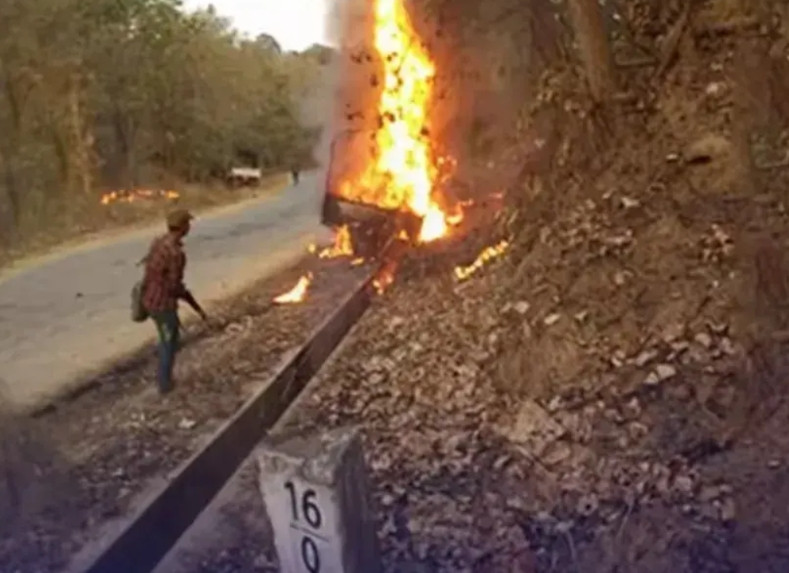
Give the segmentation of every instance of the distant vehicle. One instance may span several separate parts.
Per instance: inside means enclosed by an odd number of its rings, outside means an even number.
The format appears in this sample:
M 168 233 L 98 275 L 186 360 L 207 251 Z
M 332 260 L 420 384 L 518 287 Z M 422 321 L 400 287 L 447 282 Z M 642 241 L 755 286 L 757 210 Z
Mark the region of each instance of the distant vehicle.
M 248 187 L 256 187 L 261 183 L 262 177 L 262 172 L 260 168 L 239 167 L 235 167 L 230 169 L 227 175 L 227 183 L 231 188 Z
M 374 132 L 361 130 L 350 130 L 339 133 L 331 142 L 329 164 L 327 171 L 321 221 L 323 225 L 334 228 L 347 225 L 351 235 L 354 251 L 359 256 L 368 257 L 377 255 L 390 240 L 404 230 L 411 236 L 416 236 L 421 225 L 421 218 L 407 211 L 396 209 L 386 209 L 360 199 L 350 199 L 342 194 L 340 189 L 341 183 L 349 178 L 354 172 L 354 168 L 372 160 L 370 142 Z M 357 195 L 363 198 L 364 192 Z

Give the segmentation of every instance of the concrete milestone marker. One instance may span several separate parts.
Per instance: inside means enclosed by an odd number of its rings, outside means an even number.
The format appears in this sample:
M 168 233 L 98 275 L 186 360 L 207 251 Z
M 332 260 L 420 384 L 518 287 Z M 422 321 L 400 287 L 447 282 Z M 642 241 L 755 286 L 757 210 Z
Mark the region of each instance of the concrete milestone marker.
M 351 427 L 308 436 L 264 443 L 259 453 L 260 487 L 273 529 L 281 573 L 379 573 L 381 569 L 375 522 L 369 503 L 368 481 L 358 432 Z

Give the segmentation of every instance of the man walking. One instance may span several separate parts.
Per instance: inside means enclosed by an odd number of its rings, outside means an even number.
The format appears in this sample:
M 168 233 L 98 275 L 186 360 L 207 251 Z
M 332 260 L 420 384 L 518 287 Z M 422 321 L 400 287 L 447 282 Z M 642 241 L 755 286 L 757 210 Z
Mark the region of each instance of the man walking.
M 159 338 L 159 356 L 158 381 L 160 392 L 165 394 L 172 390 L 172 374 L 180 338 L 180 323 L 178 315 L 178 300 L 184 300 L 206 321 L 206 314 L 183 283 L 186 260 L 182 239 L 190 232 L 192 216 L 187 210 L 179 209 L 169 213 L 166 219 L 168 232 L 154 240 L 145 261 L 145 270 L 143 282 L 142 303 L 155 323 Z

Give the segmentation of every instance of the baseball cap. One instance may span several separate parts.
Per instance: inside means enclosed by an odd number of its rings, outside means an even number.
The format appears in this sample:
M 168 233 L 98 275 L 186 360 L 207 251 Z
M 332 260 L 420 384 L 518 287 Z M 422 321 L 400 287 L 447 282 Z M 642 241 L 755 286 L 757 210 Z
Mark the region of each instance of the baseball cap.
M 167 214 L 166 220 L 168 228 L 179 228 L 183 226 L 194 218 L 192 214 L 187 209 L 175 209 Z

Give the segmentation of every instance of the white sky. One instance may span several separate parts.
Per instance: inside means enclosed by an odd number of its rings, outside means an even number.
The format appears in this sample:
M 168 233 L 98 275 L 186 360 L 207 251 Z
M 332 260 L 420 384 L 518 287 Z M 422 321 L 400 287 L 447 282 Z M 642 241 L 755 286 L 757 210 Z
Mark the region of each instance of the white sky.
M 273 36 L 284 50 L 302 50 L 315 43 L 326 43 L 325 22 L 331 0 L 183 0 L 184 7 L 189 10 L 205 7 L 209 4 L 213 4 L 218 14 L 231 19 L 233 27 L 242 32 L 254 35 L 265 33 Z

